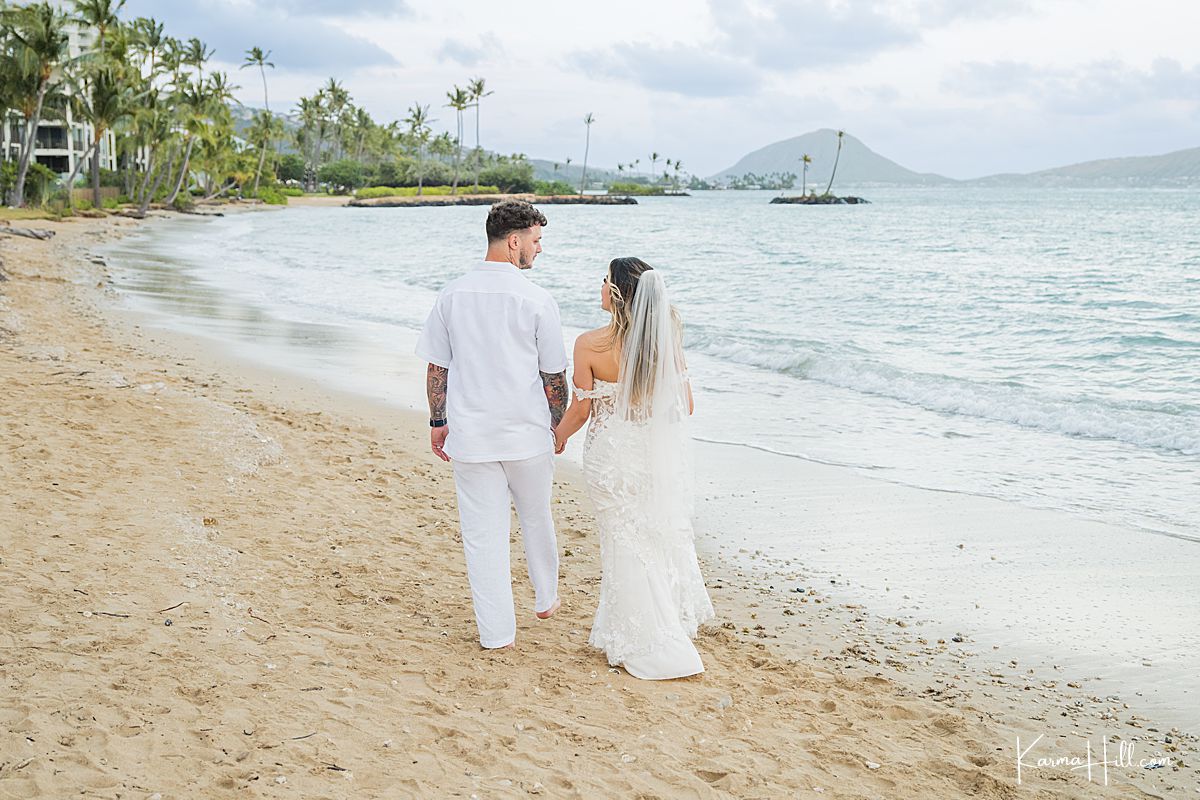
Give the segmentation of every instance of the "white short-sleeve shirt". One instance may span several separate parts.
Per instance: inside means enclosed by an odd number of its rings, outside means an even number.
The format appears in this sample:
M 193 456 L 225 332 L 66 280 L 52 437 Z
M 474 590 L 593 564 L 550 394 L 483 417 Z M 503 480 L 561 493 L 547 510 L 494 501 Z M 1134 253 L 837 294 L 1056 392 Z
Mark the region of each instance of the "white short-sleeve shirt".
M 448 369 L 447 404 L 448 436 L 443 450 L 453 459 L 468 462 L 522 460 L 554 451 L 550 413 L 540 373 L 563 373 L 568 367 L 558 305 L 547 291 L 533 283 L 511 264 L 485 261 L 447 285 L 438 296 L 415 349 L 419 358 Z

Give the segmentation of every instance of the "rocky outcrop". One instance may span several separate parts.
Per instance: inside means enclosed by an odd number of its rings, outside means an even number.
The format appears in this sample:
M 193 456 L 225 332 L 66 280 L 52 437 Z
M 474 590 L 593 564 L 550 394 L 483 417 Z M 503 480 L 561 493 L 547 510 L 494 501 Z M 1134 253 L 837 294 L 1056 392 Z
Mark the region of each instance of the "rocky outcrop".
M 816 205 L 851 204 L 867 204 L 871 202 L 861 197 L 852 196 L 840 197 L 829 195 L 804 195 L 802 196 L 779 196 L 772 199 L 770 204 L 793 204 Z

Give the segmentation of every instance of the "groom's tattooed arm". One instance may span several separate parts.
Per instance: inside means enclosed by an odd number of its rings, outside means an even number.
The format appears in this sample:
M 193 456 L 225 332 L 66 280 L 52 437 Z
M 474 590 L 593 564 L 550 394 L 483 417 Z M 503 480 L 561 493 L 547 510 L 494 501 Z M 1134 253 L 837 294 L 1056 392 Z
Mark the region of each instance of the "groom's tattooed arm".
M 556 374 L 552 374 L 544 372 L 540 373 L 552 418 L 552 428 L 557 428 L 566 410 L 569 398 L 566 371 Z
M 448 368 L 429 363 L 427 371 L 427 394 L 431 419 L 446 419 L 446 403 L 448 372 Z

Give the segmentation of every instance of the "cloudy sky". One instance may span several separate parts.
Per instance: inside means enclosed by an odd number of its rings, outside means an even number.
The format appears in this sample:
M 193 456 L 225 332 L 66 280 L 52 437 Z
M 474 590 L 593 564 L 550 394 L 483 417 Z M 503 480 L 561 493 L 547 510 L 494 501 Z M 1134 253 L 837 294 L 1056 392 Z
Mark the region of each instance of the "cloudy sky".
M 555 160 L 582 159 L 585 113 L 594 112 L 591 163 L 610 166 L 658 151 L 701 176 L 726 168 L 749 150 L 821 127 L 843 127 L 876 151 L 910 168 L 963 178 L 1008 171 L 1028 171 L 1096 158 L 1153 154 L 1200 145 L 1200 2 L 1189 0 L 623 0 L 527 4 L 469 0 L 128 0 L 125 14 L 155 16 L 177 37 L 198 36 L 217 50 L 216 63 L 235 74 L 243 103 L 261 105 L 259 76 L 236 68 L 245 49 L 255 45 L 272 50 L 271 105 L 277 111 L 336 76 L 378 122 L 401 118 L 413 102 L 432 104 L 437 127 L 453 128 L 453 112 L 443 107 L 446 89 L 480 75 L 494 92 L 482 108 L 482 144 L 489 149 Z

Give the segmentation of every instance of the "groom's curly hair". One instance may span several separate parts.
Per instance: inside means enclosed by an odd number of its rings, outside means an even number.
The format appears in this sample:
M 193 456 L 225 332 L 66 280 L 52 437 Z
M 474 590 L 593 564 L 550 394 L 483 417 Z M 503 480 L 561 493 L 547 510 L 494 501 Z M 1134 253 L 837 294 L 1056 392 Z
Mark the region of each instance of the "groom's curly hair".
M 547 226 L 548 222 L 544 214 L 528 202 L 519 200 L 503 200 L 492 205 L 487 218 L 485 228 L 489 242 L 501 241 L 514 232 L 525 230 L 534 226 Z

